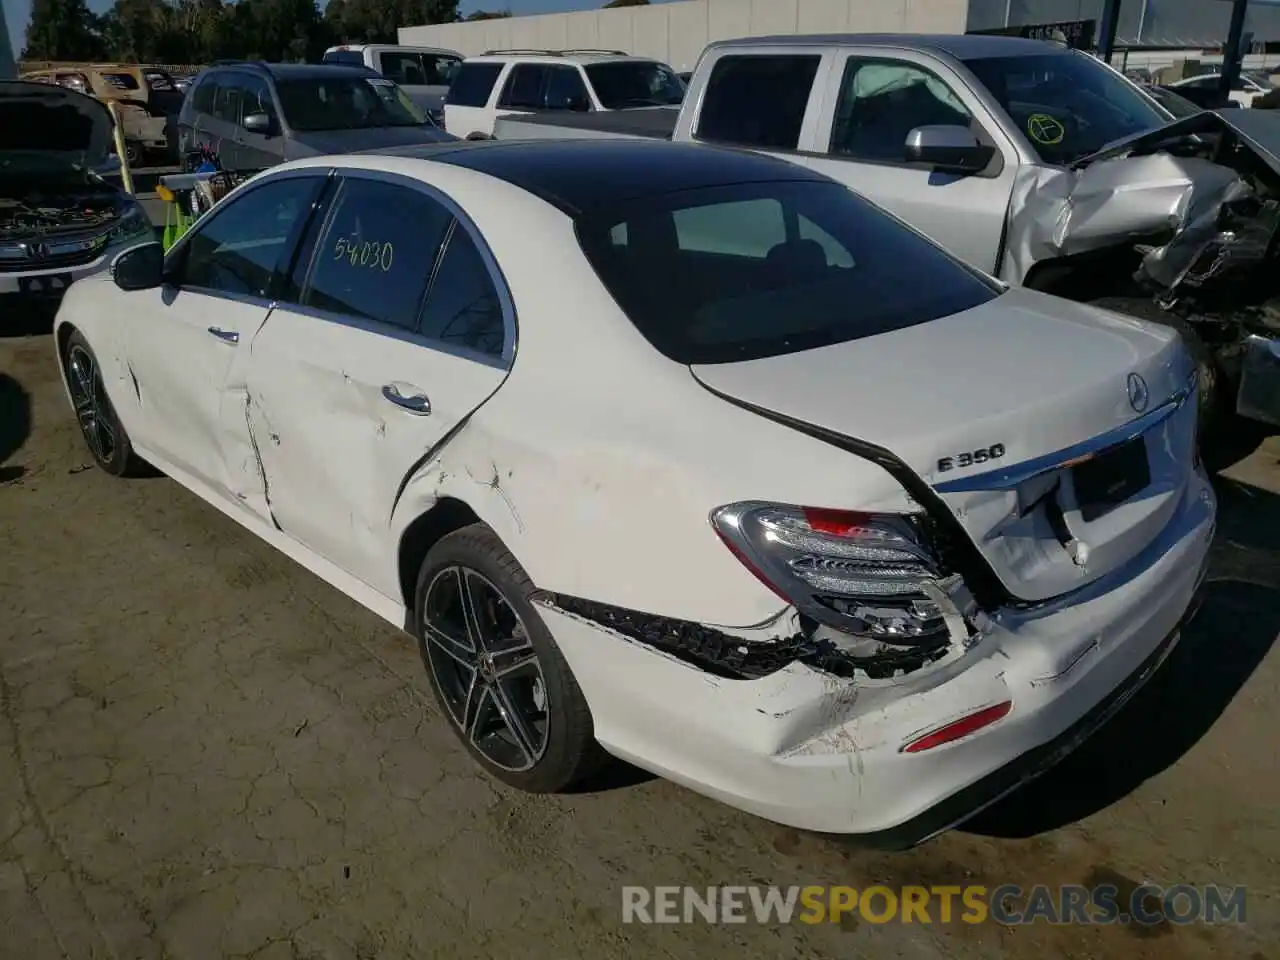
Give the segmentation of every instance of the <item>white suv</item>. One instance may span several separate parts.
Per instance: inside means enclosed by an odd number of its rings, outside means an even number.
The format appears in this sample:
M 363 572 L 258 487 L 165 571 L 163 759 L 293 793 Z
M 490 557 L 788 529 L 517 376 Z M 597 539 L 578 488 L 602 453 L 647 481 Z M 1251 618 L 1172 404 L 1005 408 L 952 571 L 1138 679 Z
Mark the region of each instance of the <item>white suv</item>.
M 492 139 L 496 117 L 506 113 L 537 113 L 545 111 L 608 111 L 635 107 L 679 105 L 683 98 L 685 86 L 671 67 L 662 62 L 614 51 L 580 49 L 556 51 L 515 50 L 493 51 L 465 60 L 455 75 L 444 102 L 445 127 L 448 132 L 465 139 Z

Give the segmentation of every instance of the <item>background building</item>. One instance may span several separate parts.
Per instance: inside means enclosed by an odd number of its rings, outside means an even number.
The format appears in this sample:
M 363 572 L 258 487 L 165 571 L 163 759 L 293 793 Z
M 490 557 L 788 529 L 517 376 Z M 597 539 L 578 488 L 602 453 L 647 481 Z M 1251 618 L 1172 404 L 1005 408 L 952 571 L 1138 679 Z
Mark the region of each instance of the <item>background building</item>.
M 443 46 L 471 56 L 494 48 L 592 48 L 615 49 L 664 60 L 680 71 L 691 70 L 705 45 L 713 40 L 768 34 L 864 32 L 958 33 L 1009 26 L 1101 18 L 1105 0 L 685 0 L 639 7 L 399 28 L 401 43 Z M 1231 11 L 1230 0 L 1122 0 L 1117 45 L 1193 52 L 1218 47 L 1226 38 Z M 1246 30 L 1252 32 L 1259 55 L 1265 41 L 1280 42 L 1280 0 L 1252 0 Z M 1139 62 L 1174 62 L 1175 54 L 1139 57 Z
M 663 60 L 679 71 L 692 70 L 705 45 L 712 40 L 755 35 L 849 32 L 963 33 L 966 27 L 969 0 L 687 0 L 636 7 L 478 21 L 444 25 L 401 27 L 398 34 L 401 43 L 440 46 L 471 55 L 498 48 L 566 49 L 571 48 L 614 49 Z

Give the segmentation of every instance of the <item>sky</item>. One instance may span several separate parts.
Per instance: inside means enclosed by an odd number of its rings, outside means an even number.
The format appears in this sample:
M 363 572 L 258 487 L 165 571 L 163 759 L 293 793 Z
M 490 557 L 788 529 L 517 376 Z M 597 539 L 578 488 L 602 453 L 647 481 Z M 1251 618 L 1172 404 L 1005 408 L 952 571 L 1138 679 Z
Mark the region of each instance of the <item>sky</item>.
M 604 0 L 487 0 L 460 0 L 459 9 L 465 15 L 478 9 L 495 10 L 510 10 L 513 15 L 526 15 L 597 8 L 603 5 Z M 30 10 L 30 0 L 0 0 L 7 19 L 15 57 L 20 55 Z M 112 5 L 113 0 L 88 0 L 89 9 L 101 13 Z M 320 6 L 324 6 L 325 0 L 319 0 Z

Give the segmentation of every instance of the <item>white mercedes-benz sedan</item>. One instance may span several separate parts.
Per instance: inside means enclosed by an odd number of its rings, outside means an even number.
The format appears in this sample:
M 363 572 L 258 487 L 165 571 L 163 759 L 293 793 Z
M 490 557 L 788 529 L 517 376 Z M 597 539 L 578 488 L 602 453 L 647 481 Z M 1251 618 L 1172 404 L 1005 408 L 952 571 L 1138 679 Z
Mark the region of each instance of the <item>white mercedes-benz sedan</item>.
M 70 399 L 97 464 L 120 476 L 152 465 L 416 639 L 441 708 L 476 761 L 502 781 L 531 791 L 556 791 L 582 781 L 608 753 L 771 820 L 901 848 L 944 831 L 1047 767 L 1102 724 L 1162 662 L 1194 606 L 1215 525 L 1215 499 L 1197 457 L 1194 367 L 1175 333 L 1122 316 L 998 284 L 831 180 L 779 159 L 703 146 L 603 140 L 454 144 L 373 155 L 329 156 L 277 166 L 232 192 L 164 257 L 153 243 L 120 254 L 110 274 L 75 283 L 56 318 L 56 343 Z

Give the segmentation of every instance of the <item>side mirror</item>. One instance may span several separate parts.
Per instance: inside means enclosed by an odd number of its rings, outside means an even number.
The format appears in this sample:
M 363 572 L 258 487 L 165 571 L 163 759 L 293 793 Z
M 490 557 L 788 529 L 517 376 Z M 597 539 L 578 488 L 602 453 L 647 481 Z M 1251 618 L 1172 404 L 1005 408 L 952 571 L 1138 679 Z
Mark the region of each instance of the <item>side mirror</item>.
M 265 135 L 269 135 L 272 131 L 273 127 L 273 123 L 271 117 L 264 113 L 256 113 L 245 116 L 243 120 L 243 127 L 247 132 Z
M 133 291 L 151 289 L 161 286 L 164 281 L 164 253 L 161 244 L 157 242 L 147 242 L 124 251 L 115 258 L 111 265 L 111 274 L 114 281 L 119 288 L 126 291 Z
M 994 153 L 994 147 L 982 144 L 969 128 L 957 125 L 928 125 L 914 128 L 908 135 L 905 145 L 905 159 L 909 162 L 927 164 L 940 171 L 960 173 L 977 173 L 986 168 Z

